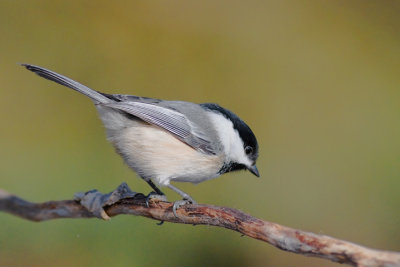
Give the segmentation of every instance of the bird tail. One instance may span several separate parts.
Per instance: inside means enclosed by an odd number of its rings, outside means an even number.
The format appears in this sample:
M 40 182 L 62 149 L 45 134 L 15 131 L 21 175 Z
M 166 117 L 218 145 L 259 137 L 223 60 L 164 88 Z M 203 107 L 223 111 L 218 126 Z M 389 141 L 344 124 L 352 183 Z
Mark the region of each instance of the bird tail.
M 44 78 L 55 82 L 75 90 L 87 96 L 97 103 L 103 103 L 101 104 L 113 102 L 113 101 L 102 94 L 79 83 L 69 78 L 57 73 L 41 67 L 33 65 L 27 64 L 20 64 L 25 67 L 29 70 Z

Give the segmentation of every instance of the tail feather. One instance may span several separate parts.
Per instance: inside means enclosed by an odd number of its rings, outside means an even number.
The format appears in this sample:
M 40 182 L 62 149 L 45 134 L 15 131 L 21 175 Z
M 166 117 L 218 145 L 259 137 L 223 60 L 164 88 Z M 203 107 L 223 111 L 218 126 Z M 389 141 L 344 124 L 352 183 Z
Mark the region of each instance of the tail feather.
M 44 78 L 55 82 L 75 90 L 89 97 L 96 102 L 101 103 L 109 103 L 113 101 L 100 93 L 73 80 L 60 74 L 38 66 L 27 64 L 20 64 L 25 67 L 29 70 Z

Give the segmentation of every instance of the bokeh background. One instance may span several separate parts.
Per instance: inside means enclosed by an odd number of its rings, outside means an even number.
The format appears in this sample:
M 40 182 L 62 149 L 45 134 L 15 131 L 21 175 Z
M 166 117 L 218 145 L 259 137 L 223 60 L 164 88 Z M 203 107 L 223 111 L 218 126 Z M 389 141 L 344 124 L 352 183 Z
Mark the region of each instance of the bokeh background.
M 396 1 L 76 1 L 27 1 L 1 0 L 0 5 L 0 122 L 0 188 L 32 201 L 70 199 L 74 193 L 95 188 L 108 193 L 124 180 L 136 191 L 148 193 L 151 189 L 125 166 L 105 139 L 104 131 L 90 100 L 70 90 L 36 76 L 17 65 L 25 62 L 40 65 L 64 74 L 100 91 L 199 102 L 216 102 L 236 112 L 252 127 L 260 143 L 259 180 L 247 172 L 233 173 L 199 185 L 177 184 L 200 202 L 237 208 L 258 217 L 308 231 L 329 235 L 379 249 L 400 250 L 400 105 L 400 3 Z M 66 219 L 35 223 L 2 213 L 0 217 L 0 266 L 305 266 L 339 266 L 335 263 L 283 252 L 269 245 L 227 230 L 203 226 L 165 224 L 161 227 L 151 220 L 130 216 L 115 217 L 111 221 Z M 166 189 L 169 200 L 178 199 L 177 195 Z

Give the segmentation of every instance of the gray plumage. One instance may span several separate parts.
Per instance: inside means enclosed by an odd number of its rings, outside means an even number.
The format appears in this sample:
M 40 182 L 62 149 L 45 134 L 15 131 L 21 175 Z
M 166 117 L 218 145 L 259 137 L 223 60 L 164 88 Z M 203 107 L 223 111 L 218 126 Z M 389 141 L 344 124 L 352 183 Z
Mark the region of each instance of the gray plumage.
M 134 170 L 155 189 L 157 193 L 163 193 L 150 181 L 152 180 L 161 185 L 167 186 L 180 194 L 185 198 L 190 199 L 190 196 L 171 185 L 169 181 L 176 181 L 197 183 L 214 178 L 225 172 L 243 169 L 247 169 L 258 176 L 258 171 L 255 166 L 255 162 L 258 156 L 258 146 L 254 135 L 250 129 L 241 119 L 231 112 L 215 104 L 198 104 L 180 101 L 168 101 L 150 98 L 127 95 L 102 93 L 89 88 L 67 77 L 38 66 L 27 64 L 21 64 L 27 68 L 42 77 L 73 89 L 91 98 L 96 106 L 107 132 L 107 137 L 128 165 Z

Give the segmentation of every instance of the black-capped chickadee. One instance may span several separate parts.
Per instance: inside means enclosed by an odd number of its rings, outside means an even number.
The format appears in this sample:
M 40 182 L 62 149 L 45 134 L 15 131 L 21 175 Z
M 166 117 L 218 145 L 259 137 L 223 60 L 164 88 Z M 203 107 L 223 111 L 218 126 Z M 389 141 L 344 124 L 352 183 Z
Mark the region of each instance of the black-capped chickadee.
M 87 96 L 92 99 L 99 113 L 101 119 L 106 129 L 108 139 L 130 167 L 154 189 L 157 194 L 164 195 L 153 182 L 161 186 L 166 186 L 179 194 L 188 202 L 195 203 L 189 195 L 172 185 L 171 181 L 198 183 L 211 179 L 228 172 L 246 169 L 258 177 L 259 173 L 255 165 L 258 155 L 258 144 L 255 136 L 249 126 L 236 115 L 230 111 L 216 104 L 207 103 L 201 104 L 179 101 L 170 101 L 127 95 L 100 93 L 62 75 L 38 66 L 27 64 L 21 64 L 29 70 L 45 78 L 75 90 Z

